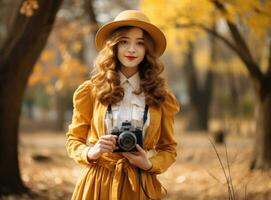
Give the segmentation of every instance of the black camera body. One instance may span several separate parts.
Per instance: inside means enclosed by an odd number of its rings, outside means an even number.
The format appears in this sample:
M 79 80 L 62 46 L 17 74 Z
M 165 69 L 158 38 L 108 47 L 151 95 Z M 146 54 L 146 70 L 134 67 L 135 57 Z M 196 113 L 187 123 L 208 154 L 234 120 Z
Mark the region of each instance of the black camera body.
M 118 137 L 117 139 L 117 143 L 118 149 L 117 149 L 112 152 L 133 152 L 138 151 L 136 147 L 136 144 L 140 145 L 142 148 L 143 146 L 142 129 L 132 126 L 131 122 L 127 121 L 123 122 L 121 128 L 119 128 L 115 127 L 111 132 L 112 135 L 116 135 Z

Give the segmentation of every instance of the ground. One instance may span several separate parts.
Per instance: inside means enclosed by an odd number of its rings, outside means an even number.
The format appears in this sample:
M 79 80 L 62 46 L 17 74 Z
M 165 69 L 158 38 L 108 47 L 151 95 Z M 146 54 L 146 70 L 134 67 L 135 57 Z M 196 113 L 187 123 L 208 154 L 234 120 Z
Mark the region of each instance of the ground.
M 25 183 L 34 193 L 31 197 L 26 195 L 22 196 L 11 196 L 0 199 L 7 200 L 23 200 L 27 199 L 44 200 L 60 200 L 70 199 L 75 182 L 81 171 L 81 167 L 72 160 L 68 158 L 65 148 L 65 133 L 43 132 L 24 132 L 20 133 L 20 166 L 23 179 Z M 158 177 L 168 192 L 168 196 L 164 199 L 173 200 L 216 200 L 229 199 L 227 183 L 222 169 L 215 151 L 210 142 L 211 134 L 205 133 L 189 133 L 182 130 L 177 123 L 176 128 L 176 133 L 179 144 L 178 147 L 178 156 L 175 164 L 171 166 L 167 172 Z M 227 174 L 229 173 L 226 156 L 226 147 L 227 149 L 228 160 L 234 191 L 235 200 L 266 200 L 271 199 L 271 172 L 250 171 L 249 166 L 253 144 L 253 136 L 243 136 L 234 134 L 230 134 L 226 139 L 226 145 L 215 145 L 224 166 Z

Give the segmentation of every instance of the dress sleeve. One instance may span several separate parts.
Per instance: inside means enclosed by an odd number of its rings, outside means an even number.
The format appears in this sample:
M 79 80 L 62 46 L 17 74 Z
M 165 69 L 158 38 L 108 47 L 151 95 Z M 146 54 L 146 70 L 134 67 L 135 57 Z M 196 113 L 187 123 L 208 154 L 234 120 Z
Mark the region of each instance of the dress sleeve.
M 66 143 L 66 148 L 69 156 L 79 163 L 85 164 L 89 164 L 87 157 L 87 153 L 90 147 L 86 144 L 88 133 L 90 127 L 90 123 L 92 116 L 93 103 L 92 101 L 91 94 L 90 81 L 86 81 L 78 87 L 73 96 L 73 111 L 72 122 L 69 126 L 68 132 L 66 134 L 67 138 Z
M 156 145 L 155 149 L 157 153 L 157 154 L 150 158 L 150 160 L 152 163 L 152 168 L 147 172 L 158 174 L 165 172 L 175 161 L 177 156 L 176 149 L 177 143 L 174 132 L 174 118 L 175 114 L 179 111 L 180 106 L 175 97 L 172 93 L 168 91 L 167 94 L 166 99 L 161 106 L 162 115 L 161 122 L 161 130 L 160 137 L 157 144 Z

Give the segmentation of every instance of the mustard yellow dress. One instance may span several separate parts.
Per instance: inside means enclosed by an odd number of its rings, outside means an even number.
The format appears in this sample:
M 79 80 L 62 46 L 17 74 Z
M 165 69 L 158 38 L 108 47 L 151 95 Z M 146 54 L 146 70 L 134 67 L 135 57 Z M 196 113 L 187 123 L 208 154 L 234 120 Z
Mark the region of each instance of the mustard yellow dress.
M 90 147 L 90 144 L 94 144 L 98 141 L 99 137 L 106 133 L 104 120 L 108 105 L 100 103 L 92 90 L 92 85 L 89 80 L 78 87 L 74 94 L 73 101 L 74 107 L 72 121 L 69 127 L 67 134 L 66 148 L 69 156 L 79 163 L 85 165 L 82 175 L 80 176 L 76 185 L 72 196 L 72 200 L 142 200 L 147 199 L 144 194 L 140 186 L 137 173 L 136 168 L 129 163 L 127 159 L 120 154 L 110 153 L 103 154 L 98 160 L 90 162 L 87 159 L 87 152 Z M 160 107 L 149 107 L 150 119 L 150 124 L 147 130 L 144 140 L 144 148 L 146 151 L 153 150 L 156 152 L 150 159 L 153 166 L 149 171 L 143 171 L 142 176 L 143 183 L 149 196 L 153 198 L 162 198 L 163 192 L 160 182 L 157 179 L 157 174 L 163 173 L 176 160 L 176 147 L 177 143 L 175 138 L 173 129 L 174 123 L 174 116 L 179 110 L 179 106 L 173 94 L 168 91 L 166 96 L 166 100 L 162 103 Z

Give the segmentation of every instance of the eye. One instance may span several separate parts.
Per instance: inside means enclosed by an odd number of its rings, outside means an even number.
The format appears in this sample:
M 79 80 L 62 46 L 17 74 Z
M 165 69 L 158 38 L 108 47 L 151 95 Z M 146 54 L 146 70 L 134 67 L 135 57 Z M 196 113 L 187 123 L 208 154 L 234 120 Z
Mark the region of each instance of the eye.
M 118 44 L 123 44 L 121 45 L 126 44 L 129 42 L 126 40 L 122 40 L 118 42 L 120 43 Z
M 140 41 L 136 43 L 141 46 L 145 44 L 144 43 L 143 41 Z

